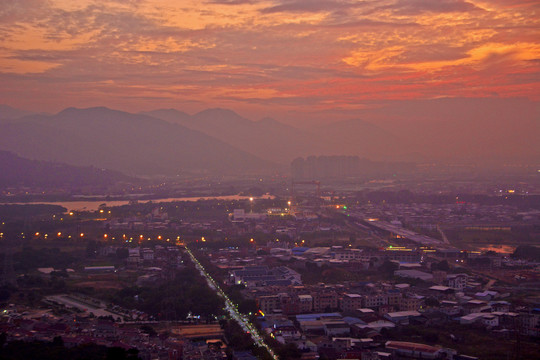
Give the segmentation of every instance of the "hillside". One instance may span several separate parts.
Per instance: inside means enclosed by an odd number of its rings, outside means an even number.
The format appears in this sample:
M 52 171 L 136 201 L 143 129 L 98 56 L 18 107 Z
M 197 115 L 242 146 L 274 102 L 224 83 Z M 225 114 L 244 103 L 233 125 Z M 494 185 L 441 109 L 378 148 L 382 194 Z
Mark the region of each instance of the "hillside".
M 31 160 L 20 157 L 12 153 L 4 151 L 0 151 L 0 188 L 18 186 L 22 186 L 48 188 L 46 187 L 57 188 L 67 186 L 107 186 L 119 182 L 129 182 L 138 180 L 127 176 L 118 172 L 90 167 L 80 167 L 72 166 L 60 163 Z
M 69 108 L 53 116 L 33 115 L 16 120 L 0 122 L 0 149 L 15 152 L 25 157 L 41 160 L 65 162 L 72 165 L 91 166 L 122 171 L 127 174 L 142 175 L 176 175 L 188 172 L 203 173 L 225 173 L 265 169 L 272 169 L 272 164 L 200 132 L 145 115 L 137 115 L 100 107 L 85 109 Z

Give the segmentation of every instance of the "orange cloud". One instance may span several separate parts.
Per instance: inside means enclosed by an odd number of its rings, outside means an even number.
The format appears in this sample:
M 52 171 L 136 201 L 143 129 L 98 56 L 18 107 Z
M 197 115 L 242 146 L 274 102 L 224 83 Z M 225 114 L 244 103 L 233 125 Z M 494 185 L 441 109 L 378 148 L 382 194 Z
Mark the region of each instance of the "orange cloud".
M 127 102 L 127 95 L 153 101 L 136 101 L 136 105 L 145 108 L 185 102 L 199 107 L 235 104 L 274 110 L 306 109 L 359 108 L 367 101 L 375 99 L 426 99 L 444 96 L 522 96 L 538 100 L 540 89 L 537 80 L 540 67 L 540 20 L 536 15 L 540 10 L 538 2 L 526 0 L 386 0 L 361 2 L 345 0 L 282 1 L 220 0 L 99 1 L 33 0 L 26 2 L 8 0 L 0 13 L 0 81 L 17 85 L 17 93 L 0 89 L 2 100 L 13 105 L 30 100 L 23 95 L 25 90 L 52 99 L 42 102 L 61 108 L 78 97 L 79 105 L 109 105 L 115 101 Z M 71 93 L 62 96 L 60 87 L 54 95 L 49 91 L 50 83 L 62 82 Z

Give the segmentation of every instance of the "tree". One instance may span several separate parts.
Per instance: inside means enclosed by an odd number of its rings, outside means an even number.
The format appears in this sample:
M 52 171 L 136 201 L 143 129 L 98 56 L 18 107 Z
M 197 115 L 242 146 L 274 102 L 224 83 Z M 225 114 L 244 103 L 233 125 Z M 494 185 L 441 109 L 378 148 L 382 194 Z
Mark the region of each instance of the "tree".
M 98 249 L 99 248 L 97 242 L 94 240 L 90 240 L 87 242 L 86 253 L 87 257 L 92 258 L 96 256 Z
M 302 353 L 294 343 L 289 343 L 287 344 L 282 346 L 277 349 L 276 352 L 280 359 L 300 359 L 302 355 Z
M 140 330 L 144 333 L 148 334 L 150 337 L 154 337 L 157 336 L 157 333 L 154 328 L 149 325 L 142 325 L 140 328 Z
M 386 274 L 393 275 L 395 271 L 399 269 L 399 265 L 394 262 L 389 260 L 385 260 L 383 264 L 379 267 L 380 271 Z
M 116 251 L 116 257 L 119 259 L 125 259 L 129 257 L 129 250 L 126 248 L 118 248 Z
M 9 300 L 10 296 L 11 296 L 11 292 L 6 287 L 2 287 L 1 289 L 0 287 L 0 302 L 3 302 Z
M 57 336 L 53 338 L 53 340 L 52 345 L 55 346 L 62 347 L 64 346 L 64 342 L 61 336 Z
M 254 313 L 258 311 L 257 303 L 255 300 L 251 299 L 247 299 L 239 302 L 238 306 L 238 310 L 242 313 L 246 314 L 250 313 Z
M 448 260 L 443 260 L 437 263 L 433 263 L 431 267 L 432 267 L 432 270 L 449 271 L 450 269 L 450 267 L 447 261 Z

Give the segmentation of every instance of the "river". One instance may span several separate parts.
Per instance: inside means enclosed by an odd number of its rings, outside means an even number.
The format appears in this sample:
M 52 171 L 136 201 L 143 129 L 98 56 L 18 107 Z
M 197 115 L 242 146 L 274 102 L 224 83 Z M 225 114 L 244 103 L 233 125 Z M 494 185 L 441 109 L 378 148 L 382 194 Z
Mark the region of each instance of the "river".
M 90 201 L 86 200 L 82 200 L 78 201 L 67 201 L 49 202 L 45 201 L 29 202 L 1 203 L 2 205 L 13 204 L 17 204 L 21 205 L 26 204 L 38 204 L 59 205 L 68 209 L 68 211 L 97 211 L 100 205 L 104 204 L 108 207 L 127 205 L 131 200 L 94 200 Z M 225 196 L 210 196 L 188 197 L 165 198 L 138 200 L 141 203 L 145 203 L 150 201 L 154 203 L 188 201 L 211 200 L 209 199 L 222 200 L 249 200 L 251 196 L 231 195 Z M 264 195 L 257 197 L 251 197 L 255 200 L 260 199 L 272 199 L 276 197 L 272 195 Z

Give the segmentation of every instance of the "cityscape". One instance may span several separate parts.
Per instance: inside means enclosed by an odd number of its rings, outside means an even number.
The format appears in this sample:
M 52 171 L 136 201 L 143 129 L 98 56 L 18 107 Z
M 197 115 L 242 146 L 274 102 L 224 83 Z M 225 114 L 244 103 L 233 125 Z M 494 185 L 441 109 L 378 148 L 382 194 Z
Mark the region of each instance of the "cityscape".
M 0 5 L 0 360 L 81 360 L 532 360 L 540 358 L 540 2 L 533 0 L 184 0 L 30 1 L 5 0 Z
M 493 187 L 493 179 L 475 180 L 470 192 L 456 192 L 463 183 L 444 182 L 444 191 L 423 176 L 412 175 L 376 181 L 341 178 L 311 181 L 274 177 L 237 180 L 199 179 L 167 199 L 146 200 L 148 193 L 112 201 L 93 195 L 62 195 L 67 201 L 50 201 L 30 187 L 4 189 L 2 196 L 2 302 L 4 306 L 1 323 L 6 353 L 23 351 L 19 342 L 46 344 L 40 351 L 53 351 L 54 346 L 62 346 L 67 354 L 117 350 L 115 357 L 149 359 L 421 359 L 532 359 L 538 355 L 540 259 L 538 236 L 540 221 L 539 183 L 535 174 L 513 187 Z M 178 184 L 160 183 L 156 191 L 175 188 Z M 21 205 L 23 197 L 36 200 Z M 16 197 L 17 203 L 8 204 L 6 200 Z M 414 182 L 414 191 L 403 190 Z

